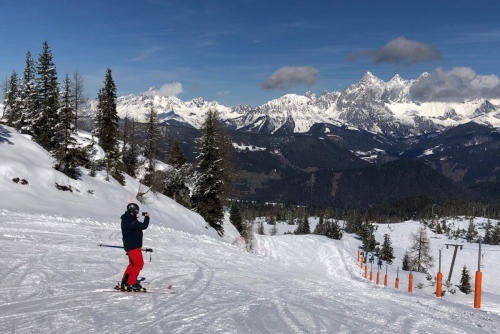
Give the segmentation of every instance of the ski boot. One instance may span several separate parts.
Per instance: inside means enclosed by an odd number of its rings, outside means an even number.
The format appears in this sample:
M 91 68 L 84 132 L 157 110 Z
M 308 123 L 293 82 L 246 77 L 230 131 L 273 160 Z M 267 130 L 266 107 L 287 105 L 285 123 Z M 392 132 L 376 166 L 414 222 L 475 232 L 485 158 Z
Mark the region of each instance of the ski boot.
M 131 286 L 130 287 L 131 290 L 135 292 L 147 292 L 146 288 L 142 287 L 139 283 L 137 283 Z
M 114 289 L 120 291 L 128 292 L 132 291 L 131 286 L 127 284 L 122 282 L 118 282 Z

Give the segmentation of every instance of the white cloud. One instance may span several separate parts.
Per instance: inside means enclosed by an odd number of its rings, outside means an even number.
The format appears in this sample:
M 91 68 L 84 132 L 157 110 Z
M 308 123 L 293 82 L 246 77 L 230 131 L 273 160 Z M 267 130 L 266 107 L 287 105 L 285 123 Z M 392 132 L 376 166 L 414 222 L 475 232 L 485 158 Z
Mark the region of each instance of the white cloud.
M 440 53 L 433 47 L 427 44 L 413 40 L 406 39 L 406 38 L 402 36 L 388 42 L 383 48 L 376 50 L 362 51 L 358 51 L 349 57 L 353 60 L 361 56 L 371 58 L 374 63 L 381 63 L 385 62 L 390 63 L 405 63 L 410 64 L 441 59 Z
M 477 75 L 473 69 L 466 67 L 456 67 L 448 71 L 439 68 L 428 75 L 422 77 L 410 88 L 410 97 L 415 100 L 420 101 L 460 101 L 470 100 L 478 98 L 500 98 L 500 78 L 494 75 Z
M 274 88 L 282 89 L 291 87 L 303 84 L 306 85 L 313 85 L 318 82 L 319 72 L 316 68 L 308 66 L 298 67 L 289 66 L 285 66 L 277 70 L 260 85 L 265 89 L 276 89 Z
M 174 82 L 172 83 L 167 83 L 163 85 L 158 89 L 154 87 L 150 88 L 148 91 L 143 93 L 143 95 L 156 96 L 176 96 L 182 93 L 183 91 L 182 84 L 178 82 Z

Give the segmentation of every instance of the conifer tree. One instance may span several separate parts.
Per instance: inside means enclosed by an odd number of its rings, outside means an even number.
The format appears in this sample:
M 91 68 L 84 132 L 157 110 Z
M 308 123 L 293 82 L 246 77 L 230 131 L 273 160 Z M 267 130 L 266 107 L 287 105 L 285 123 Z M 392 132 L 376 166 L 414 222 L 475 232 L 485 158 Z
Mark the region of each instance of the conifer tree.
M 324 214 L 320 215 L 318 224 L 316 226 L 313 233 L 315 234 L 322 235 L 326 235 L 327 226 L 324 221 Z
M 208 110 L 203 129 L 203 133 L 199 143 L 199 152 L 197 158 L 197 177 L 193 200 L 194 209 L 206 220 L 209 225 L 217 231 L 219 235 L 223 236 L 224 232 L 222 223 L 223 213 L 223 205 L 225 200 L 224 185 L 224 168 L 223 153 L 221 150 L 222 139 L 220 135 L 220 129 L 218 112 L 215 110 Z
M 261 235 L 265 235 L 265 232 L 263 223 L 262 221 L 258 223 L 257 234 Z
M 490 242 L 491 245 L 499 245 L 500 243 L 500 223 L 497 223 L 493 229 L 491 233 Z
M 107 173 L 115 178 L 119 183 L 124 184 L 123 167 L 121 160 L 121 155 L 119 151 L 118 143 L 119 127 L 118 123 L 119 119 L 116 106 L 116 87 L 112 77 L 111 69 L 108 68 L 105 76 L 104 87 L 99 90 L 97 110 L 95 120 L 95 133 L 100 145 L 105 153 L 105 165 Z
M 493 227 L 489 218 L 487 221 L 487 223 L 484 229 L 485 231 L 484 236 L 482 240 L 483 243 L 486 244 L 490 244 L 491 242 L 491 232 Z
M 408 251 L 406 251 L 403 257 L 402 262 L 402 270 L 409 271 L 412 269 L 411 265 L 410 261 L 411 263 L 410 255 Z
M 61 100 L 61 107 L 58 112 L 58 117 L 59 123 L 56 124 L 55 128 L 55 140 L 57 144 L 54 150 L 54 155 L 56 159 L 56 163 L 55 168 L 60 171 L 73 178 L 77 178 L 79 175 L 77 171 L 78 161 L 78 155 L 76 145 L 77 144 L 76 140 L 73 136 L 76 132 L 74 120 L 75 116 L 75 111 L 72 105 L 73 92 L 71 90 L 71 81 L 67 75 L 64 82 L 64 89 Z
M 138 130 L 137 120 L 131 118 L 127 115 L 124 119 L 123 139 L 122 153 L 124 168 L 125 173 L 126 173 L 134 178 L 136 177 L 137 170 L 141 163 L 139 158 L 140 148 L 137 138 Z
M 150 187 L 153 192 L 161 191 L 162 181 L 159 173 L 156 172 L 157 161 L 159 157 L 159 143 L 161 140 L 161 131 L 156 109 L 151 105 L 148 116 L 148 121 L 146 125 L 145 137 L 143 145 L 143 154 L 146 160 L 146 171 L 143 182 Z
M 478 236 L 478 232 L 474 223 L 474 219 L 472 218 L 471 218 L 466 232 L 465 237 L 468 242 L 473 242 L 476 237 Z
M 411 258 L 411 262 L 410 264 L 413 269 L 419 272 L 427 272 L 427 270 L 433 266 L 433 259 L 430 247 L 430 241 L 424 228 L 420 228 L 417 234 L 412 234 L 413 243 L 410 248 Z
M 331 222 L 333 221 L 328 221 L 326 224 L 326 231 L 325 235 L 329 238 L 337 240 L 341 240 L 343 235 L 343 234 L 339 225 L 337 221 Z
M 298 226 L 295 231 L 294 234 L 309 234 L 311 233 L 310 229 L 309 218 L 307 214 L 307 212 L 304 216 L 303 220 L 300 222 L 299 222 Z
M 385 261 L 389 264 L 392 264 L 394 257 L 395 259 L 394 252 L 389 234 L 384 234 L 384 239 L 380 252 L 379 258 Z
M 37 72 L 36 79 L 36 87 L 38 94 L 37 102 L 39 103 L 37 112 L 34 117 L 33 132 L 35 139 L 46 149 L 52 152 L 56 145 L 55 128 L 59 122 L 58 118 L 59 102 L 59 88 L 56 67 L 53 61 L 53 56 L 47 41 L 43 43 L 42 54 L 40 54 L 36 68 Z
M 273 236 L 277 235 L 278 231 L 276 223 L 270 230 L 270 235 Z
M 79 114 L 83 106 L 87 103 L 88 99 L 84 92 L 84 83 L 83 78 L 78 71 L 75 70 L 73 74 L 72 86 L 73 96 L 72 105 L 75 111 L 75 120 L 74 118 L 75 125 L 75 129 L 78 129 L 78 125 L 77 123 Z
M 310 234 L 311 232 L 310 227 L 309 218 L 307 214 L 305 214 L 303 224 L 304 228 L 303 229 L 304 234 Z
M 470 279 L 470 275 L 469 271 L 465 265 L 464 264 L 460 281 L 460 291 L 465 292 L 463 293 L 468 294 L 472 291 L 471 286 Z
M 19 85 L 19 79 L 16 71 L 13 71 L 10 77 L 9 77 L 5 93 L 3 118 L 5 118 L 7 125 L 15 127 L 17 129 L 19 129 L 18 125 L 21 118 L 21 105 L 20 107 L 21 99 Z
M 21 131 L 26 133 L 33 134 L 34 130 L 34 120 L 39 107 L 38 102 L 38 94 L 35 79 L 36 71 L 35 64 L 30 52 L 28 51 L 26 55 L 25 65 L 21 87 L 21 98 L 22 102 L 21 109 L 21 118 L 19 123 Z
M 230 210 L 230 222 L 233 224 L 240 234 L 242 234 L 244 229 L 243 222 L 241 215 L 241 213 L 239 207 L 236 203 L 232 203 Z
M 445 220 L 443 219 L 441 222 L 441 233 L 448 233 L 449 231 L 449 227 L 447 225 Z
M 234 198 L 233 189 L 234 191 L 233 184 L 234 186 L 235 168 L 233 162 L 232 155 L 232 151 L 233 147 L 231 138 L 226 128 L 221 125 L 219 115 L 217 111 L 217 116 L 218 120 L 217 125 L 218 141 L 220 156 L 221 158 L 220 165 L 223 170 L 222 177 L 222 194 L 223 202 L 232 195 Z
M 376 239 L 373 232 L 375 228 L 371 222 L 367 221 L 366 221 L 362 224 L 360 233 L 362 238 L 363 249 L 367 252 L 372 252 L 374 251 L 377 244 Z
M 174 140 L 172 137 L 169 137 L 169 143 L 167 153 L 167 162 L 171 168 L 165 171 L 163 178 L 163 192 L 165 195 L 170 197 L 180 204 L 188 208 L 191 208 L 191 200 L 189 196 L 190 189 L 189 188 L 192 183 L 192 165 L 188 162 L 181 149 L 179 142 Z
M 187 163 L 187 160 L 180 146 L 179 142 L 172 137 L 170 136 L 168 142 L 169 140 L 169 146 L 167 154 L 167 163 L 175 167 L 180 167 L 186 163 Z

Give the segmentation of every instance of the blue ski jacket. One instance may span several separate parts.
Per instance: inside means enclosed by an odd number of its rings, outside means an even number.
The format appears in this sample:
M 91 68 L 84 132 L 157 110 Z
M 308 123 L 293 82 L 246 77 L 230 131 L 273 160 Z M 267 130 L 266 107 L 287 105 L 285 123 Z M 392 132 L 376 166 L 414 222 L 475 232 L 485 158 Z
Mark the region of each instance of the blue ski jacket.
M 125 251 L 127 252 L 133 249 L 142 247 L 143 232 L 142 231 L 148 228 L 150 217 L 148 216 L 144 217 L 144 222 L 141 223 L 137 218 L 127 211 L 121 217 L 121 227 L 123 243 Z

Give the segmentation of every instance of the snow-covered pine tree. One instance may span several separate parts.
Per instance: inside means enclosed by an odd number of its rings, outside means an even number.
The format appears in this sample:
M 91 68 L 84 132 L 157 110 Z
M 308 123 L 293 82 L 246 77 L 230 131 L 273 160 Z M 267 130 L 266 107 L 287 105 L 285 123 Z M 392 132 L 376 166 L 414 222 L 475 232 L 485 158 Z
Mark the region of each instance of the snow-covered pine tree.
M 59 102 L 60 95 L 56 67 L 53 61 L 53 56 L 47 41 L 44 41 L 42 52 L 39 56 L 38 62 L 36 66 L 37 74 L 35 79 L 38 96 L 37 100 L 39 104 L 38 109 L 34 116 L 33 133 L 35 139 L 48 151 L 53 151 L 57 144 L 55 136 L 55 127 L 59 122 L 58 118 Z
M 464 264 L 460 281 L 460 286 L 459 290 L 465 293 L 465 294 L 469 294 L 472 290 L 470 280 L 470 275 L 469 271 L 465 265 Z
M 138 169 L 141 163 L 139 156 L 140 152 L 140 148 L 137 137 L 138 131 L 138 127 L 136 119 L 130 118 L 128 115 L 128 113 L 124 119 L 123 134 L 122 141 L 123 139 L 122 153 L 122 157 L 124 165 L 124 171 L 129 175 L 135 178 Z
M 75 125 L 74 121 L 75 117 L 75 111 L 72 105 L 73 93 L 71 90 L 71 82 L 67 74 L 64 83 L 64 89 L 62 93 L 60 107 L 58 114 L 59 123 L 55 124 L 55 140 L 57 144 L 54 149 L 54 155 L 56 159 L 55 166 L 56 169 L 71 177 L 76 179 L 79 175 L 77 171 L 78 161 L 79 163 L 78 150 L 76 147 L 77 142 L 73 135 L 76 133 Z
M 325 235 L 329 238 L 337 240 L 341 240 L 343 235 L 343 234 L 339 225 L 337 221 L 327 221 L 326 224 L 326 231 Z
M 12 126 L 19 130 L 18 124 L 21 117 L 21 96 L 19 86 L 19 79 L 16 71 L 13 71 L 11 75 L 8 80 L 7 86 L 5 91 L 4 106 L 4 110 L 3 117 L 6 121 L 6 125 Z
M 39 112 L 38 95 L 35 79 L 36 71 L 35 64 L 30 52 L 28 51 L 26 54 L 25 67 L 23 73 L 23 77 L 21 87 L 21 98 L 22 102 L 21 109 L 21 119 L 19 123 L 21 131 L 26 133 L 33 134 L 34 130 L 34 123 L 35 115 Z
M 207 114 L 199 143 L 198 155 L 196 159 L 197 163 L 197 171 L 195 188 L 193 198 L 193 204 L 195 211 L 199 213 L 207 222 L 214 229 L 222 236 L 224 233 L 222 222 L 223 214 L 223 207 L 225 199 L 224 186 L 224 175 L 225 171 L 224 167 L 223 154 L 221 147 L 222 143 L 219 129 L 220 123 L 218 111 L 210 109 Z
M 98 102 L 95 120 L 95 134 L 99 141 L 99 144 L 105 152 L 105 160 L 104 162 L 107 173 L 115 178 L 119 183 L 124 184 L 123 168 L 124 169 L 118 144 L 119 127 L 118 123 L 119 119 L 117 112 L 116 101 L 116 87 L 112 77 L 112 70 L 108 68 L 105 76 L 104 87 L 99 90 L 98 97 Z
M 389 234 L 384 234 L 384 240 L 380 251 L 379 258 L 388 263 L 388 264 L 392 264 L 394 257 L 395 259 L 394 252 Z

